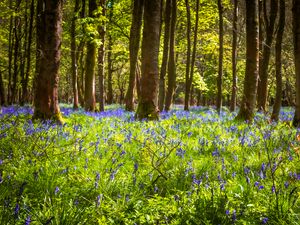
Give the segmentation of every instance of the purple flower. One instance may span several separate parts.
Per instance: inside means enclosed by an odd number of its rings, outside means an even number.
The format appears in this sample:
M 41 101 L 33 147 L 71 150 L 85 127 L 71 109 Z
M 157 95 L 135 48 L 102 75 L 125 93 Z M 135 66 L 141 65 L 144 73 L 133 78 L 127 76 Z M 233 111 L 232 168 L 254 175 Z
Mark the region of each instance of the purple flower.
M 284 184 L 285 188 L 288 188 L 289 184 L 289 182 L 287 180 Z
M 20 207 L 18 203 L 17 202 L 14 210 L 15 217 L 16 216 L 17 216 L 20 210 Z
M 58 194 L 58 193 L 60 190 L 58 186 L 56 186 L 54 193 L 55 195 Z
M 230 215 L 230 211 L 228 210 L 226 210 L 225 213 L 226 215 Z
M 247 175 L 246 180 L 246 181 L 249 185 L 250 183 L 250 179 Z
M 262 224 L 267 224 L 268 218 L 266 217 L 262 219 Z
M 254 184 L 255 187 L 258 187 L 259 183 L 257 180 Z
M 264 188 L 264 187 L 265 186 L 261 185 L 257 188 L 260 190 Z
M 232 215 L 232 220 L 235 221 L 236 221 L 236 210 L 233 210 Z
M 31 222 L 31 216 L 27 216 L 26 221 L 25 219 L 25 224 L 23 225 L 29 225 Z
M 272 193 L 275 193 L 276 189 L 274 185 L 272 187 Z

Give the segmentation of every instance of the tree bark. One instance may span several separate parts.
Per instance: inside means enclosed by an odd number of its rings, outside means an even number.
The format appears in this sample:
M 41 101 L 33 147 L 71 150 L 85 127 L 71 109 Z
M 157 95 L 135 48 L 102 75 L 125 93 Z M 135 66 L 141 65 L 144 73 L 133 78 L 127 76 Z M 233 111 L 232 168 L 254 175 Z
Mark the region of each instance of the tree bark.
M 276 92 L 275 101 L 272 114 L 271 119 L 278 122 L 280 109 L 281 108 L 282 96 L 282 63 L 281 59 L 282 51 L 282 43 L 285 25 L 285 2 L 284 0 L 280 0 L 279 11 L 279 19 L 276 39 L 275 50 L 276 71 Z
M 172 0 L 171 3 L 171 18 L 170 37 L 170 49 L 169 53 L 168 72 L 168 85 L 166 97 L 165 108 L 166 111 L 169 111 L 172 103 L 175 89 L 176 85 L 176 71 L 175 52 L 175 32 L 177 16 L 177 2 L 176 0 Z
M 158 58 L 159 52 L 160 36 L 159 32 L 160 28 L 160 14 L 161 0 L 153 0 L 149 1 L 145 1 L 144 10 L 144 24 L 142 46 L 142 67 L 141 90 L 141 98 L 140 98 L 136 114 L 136 118 L 140 120 L 143 119 L 158 119 L 159 113 L 156 100 L 157 100 L 158 87 L 159 77 Z
M 264 45 L 263 48 L 262 63 L 260 64 L 259 73 L 258 91 L 257 95 L 258 99 L 258 110 L 266 111 L 267 102 L 268 78 L 268 69 L 270 58 L 274 32 L 278 8 L 278 0 L 271 0 L 270 7 L 270 13 L 269 18 L 267 14 L 266 4 L 266 0 L 264 0 L 264 21 L 266 29 L 266 40 Z
M 85 110 L 88 111 L 95 111 L 96 107 L 95 92 L 95 75 L 96 55 L 96 44 L 93 39 L 97 37 L 92 37 L 91 39 L 87 41 L 87 51 L 86 62 L 85 67 L 86 65 L 85 78 L 85 98 L 84 96 L 85 102 Z M 89 17 L 93 18 L 95 17 L 94 12 L 97 8 L 96 0 L 89 0 Z
M 6 97 L 4 85 L 2 74 L 2 72 L 0 69 L 0 106 L 3 105 L 7 104 L 6 103 Z
M 189 102 L 190 90 L 189 86 L 190 78 L 190 63 L 191 45 L 190 31 L 191 29 L 191 20 L 190 9 L 189 0 L 185 0 L 187 17 L 187 55 L 186 66 L 186 70 L 185 81 L 186 79 L 185 88 L 185 95 L 184 106 L 184 110 L 189 110 Z
M 8 57 L 8 81 L 7 96 L 7 100 L 8 104 L 11 104 L 11 98 L 12 80 L 12 73 L 13 55 L 13 44 L 14 40 L 13 35 L 13 17 L 11 14 L 10 19 L 9 32 L 9 36 Z M 9 1 L 9 7 L 11 11 L 12 9 L 12 0 Z
M 223 9 L 222 0 L 218 0 L 218 4 L 219 22 L 219 65 L 218 70 L 217 89 L 218 89 L 217 96 L 217 105 L 216 105 L 218 113 L 220 114 L 222 105 L 222 87 L 223 69 L 223 51 L 224 53 L 223 46 Z
M 62 19 L 62 0 L 38 0 L 37 7 L 37 54 L 38 62 L 37 64 L 38 68 L 35 81 L 34 112 L 33 119 L 52 119 L 62 124 L 62 119 L 58 102 L 58 90 L 59 70 L 61 54 L 60 45 L 61 47 Z
M 172 0 L 166 0 L 165 15 L 164 37 L 164 44 L 163 53 L 162 64 L 160 70 L 159 92 L 159 110 L 162 111 L 163 111 L 163 109 L 165 102 L 166 89 L 165 78 L 167 71 L 168 60 L 169 54 L 170 34 L 170 28 L 171 14 Z
M 76 42 L 76 22 L 80 8 L 79 0 L 75 0 L 74 13 L 71 23 L 71 27 L 70 31 L 71 37 L 71 57 L 72 63 L 71 67 L 72 73 L 72 78 L 73 98 L 73 107 L 74 109 L 78 109 L 79 105 L 78 100 L 78 85 L 77 87 L 78 80 L 78 76 L 77 55 L 78 55 L 76 51 L 77 51 Z
M 106 25 L 105 21 L 101 21 L 101 26 L 98 27 L 101 41 L 101 44 L 98 50 L 98 65 L 99 85 L 99 95 L 100 93 L 99 100 L 99 107 L 100 111 L 104 111 L 105 100 L 104 85 L 104 73 L 105 65 L 104 67 L 105 61 L 105 39 L 106 29 Z M 100 5 L 102 9 L 102 16 L 105 17 L 106 15 L 106 0 L 100 0 Z
M 239 112 L 237 116 L 237 119 L 249 121 L 253 121 L 256 100 L 257 88 L 258 69 L 259 53 L 259 35 L 258 12 L 258 0 L 245 0 L 246 6 L 246 67 L 244 83 L 243 97 L 241 107 Z
M 233 24 L 233 28 L 232 33 L 233 37 L 232 42 L 232 83 L 232 89 L 230 107 L 230 111 L 232 111 L 232 112 L 236 110 L 237 96 L 237 42 L 238 28 L 237 24 L 238 16 L 238 0 L 234 0 L 234 7 Z
M 133 3 L 132 21 L 130 33 L 129 49 L 130 55 L 130 68 L 129 83 L 125 99 L 126 103 L 125 108 L 128 111 L 134 111 L 134 91 L 136 84 L 136 78 L 137 74 L 136 73 L 137 69 L 138 55 L 140 44 L 140 36 L 142 24 L 144 0 L 134 0 Z
M 300 18 L 300 1 L 298 0 L 293 0 L 293 10 L 292 8 L 293 16 L 293 30 L 294 50 L 295 69 L 296 79 L 296 99 L 295 112 L 293 120 L 293 126 L 298 127 L 300 126 L 300 22 L 299 24 Z

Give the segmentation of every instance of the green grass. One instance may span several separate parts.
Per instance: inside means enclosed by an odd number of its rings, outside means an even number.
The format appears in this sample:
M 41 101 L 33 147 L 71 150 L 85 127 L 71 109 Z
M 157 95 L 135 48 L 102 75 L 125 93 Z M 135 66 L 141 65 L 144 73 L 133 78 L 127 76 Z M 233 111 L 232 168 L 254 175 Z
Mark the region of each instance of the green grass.
M 0 121 L 0 224 L 71 224 L 223 224 L 299 224 L 300 209 L 299 196 L 300 173 L 297 130 L 292 128 L 286 122 L 270 123 L 267 116 L 257 115 L 254 124 L 238 123 L 233 120 L 234 115 L 226 112 L 220 117 L 210 108 L 197 108 L 188 113 L 178 109 L 168 113 L 163 113 L 160 121 L 139 122 L 133 120 L 133 115 L 114 106 L 105 113 L 88 114 L 82 111 L 74 112 L 67 108 L 62 108 L 66 123 L 63 127 L 49 123 L 32 123 L 29 109 L 20 108 L 17 115 L 14 108 L 4 108 Z M 291 112 L 287 109 L 280 114 L 283 119 L 290 118 Z

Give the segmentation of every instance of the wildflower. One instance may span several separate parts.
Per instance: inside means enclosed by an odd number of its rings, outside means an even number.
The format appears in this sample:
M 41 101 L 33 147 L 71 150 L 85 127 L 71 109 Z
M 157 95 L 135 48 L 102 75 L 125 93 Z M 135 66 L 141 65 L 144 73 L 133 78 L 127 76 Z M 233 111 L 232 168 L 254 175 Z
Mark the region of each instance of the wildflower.
M 60 190 L 58 186 L 57 185 L 54 192 L 55 196 Z
M 25 224 L 23 225 L 29 225 L 31 222 L 31 216 L 28 216 L 25 221 Z
M 272 187 L 272 193 L 275 193 L 276 189 L 274 185 Z
M 226 210 L 225 213 L 226 215 L 230 215 L 230 211 L 228 210 Z
M 98 172 L 96 172 L 96 181 L 99 181 L 100 179 L 100 173 Z
M 20 210 L 20 207 L 18 203 L 16 203 L 16 205 L 14 209 L 14 213 L 16 217 L 17 216 Z
M 249 185 L 250 183 L 250 179 L 247 175 L 246 180 L 246 181 Z
M 288 188 L 289 184 L 289 182 L 287 180 L 284 184 L 285 188 Z
M 101 194 L 97 196 L 96 201 L 96 207 L 100 207 L 99 206 L 101 202 L 102 194 Z
M 158 192 L 158 188 L 155 184 L 154 191 L 154 193 L 157 193 Z
M 257 180 L 254 184 L 255 187 L 258 187 L 259 183 Z
M 235 221 L 236 221 L 236 210 L 233 210 L 232 215 L 232 220 Z
M 258 189 L 260 190 L 264 188 L 263 184 L 262 186 L 261 184 Z
M 233 179 L 236 175 L 236 172 L 233 172 L 232 175 Z
M 268 218 L 266 217 L 262 219 L 262 224 L 267 224 Z

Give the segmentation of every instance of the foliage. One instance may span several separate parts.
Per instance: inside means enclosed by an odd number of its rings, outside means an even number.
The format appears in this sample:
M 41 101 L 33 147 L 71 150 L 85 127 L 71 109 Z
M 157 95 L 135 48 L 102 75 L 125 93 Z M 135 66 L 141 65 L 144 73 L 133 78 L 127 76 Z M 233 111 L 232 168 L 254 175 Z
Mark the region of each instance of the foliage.
M 30 107 L 17 108 L 12 106 L 2 108 L 0 133 L 0 224 L 163 224 L 297 224 L 299 215 L 299 184 L 300 180 L 299 161 L 299 152 L 300 140 L 298 131 L 289 127 L 289 122 L 292 118 L 292 113 L 289 108 L 281 112 L 279 123 L 269 123 L 268 117 L 257 113 L 254 124 L 237 123 L 233 121 L 235 115 L 224 111 L 219 117 L 213 108 L 194 108 L 187 112 L 177 109 L 167 113 L 161 113 L 161 121 L 135 121 L 133 115 L 116 106 L 111 106 L 106 112 L 94 113 L 73 110 L 63 105 L 62 110 L 66 123 L 62 126 L 49 122 L 40 123 L 30 121 L 32 111 Z

